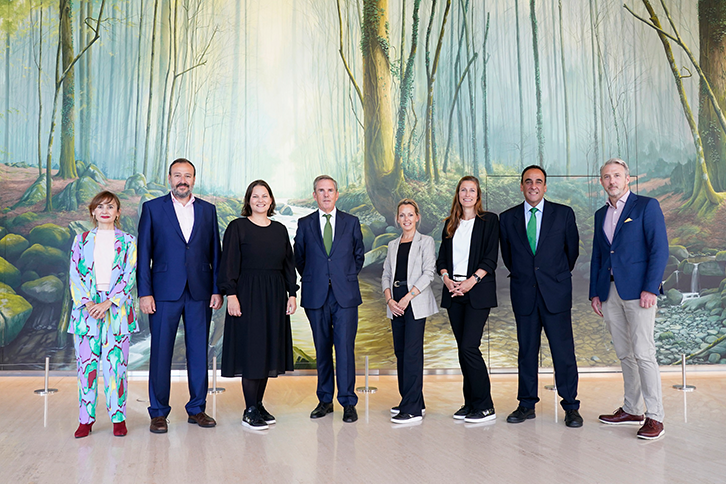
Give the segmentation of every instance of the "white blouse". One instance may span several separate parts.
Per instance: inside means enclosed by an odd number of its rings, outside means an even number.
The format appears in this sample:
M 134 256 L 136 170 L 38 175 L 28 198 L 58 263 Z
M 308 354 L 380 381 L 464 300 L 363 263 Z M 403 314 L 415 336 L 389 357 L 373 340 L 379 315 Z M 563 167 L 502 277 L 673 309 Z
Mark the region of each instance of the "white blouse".
M 461 276 L 467 276 L 469 261 L 469 255 L 475 218 L 468 220 L 460 220 L 459 225 L 454 234 L 452 244 L 453 272 L 452 279 L 454 275 Z
M 107 291 L 110 289 L 111 275 L 114 258 L 115 230 L 99 230 L 96 232 L 94 251 L 94 270 L 97 290 L 102 291 Z

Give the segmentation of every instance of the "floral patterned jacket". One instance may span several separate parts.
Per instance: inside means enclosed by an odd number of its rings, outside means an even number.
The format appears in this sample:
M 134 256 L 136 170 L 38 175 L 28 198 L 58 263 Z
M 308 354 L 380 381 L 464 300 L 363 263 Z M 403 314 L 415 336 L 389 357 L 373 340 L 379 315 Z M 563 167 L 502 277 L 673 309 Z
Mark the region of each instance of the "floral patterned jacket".
M 110 332 L 115 335 L 135 333 L 139 331 L 132 293 L 136 277 L 137 254 L 135 237 L 115 228 L 114 257 L 111 275 L 111 283 L 108 298 L 113 302 L 106 315 Z M 77 236 L 72 245 L 69 276 L 71 297 L 73 301 L 68 332 L 78 335 L 98 336 L 100 324 L 98 320 L 90 316 L 85 306 L 90 300 L 96 303 L 103 302 L 96 288 L 94 265 L 94 251 L 97 228 Z

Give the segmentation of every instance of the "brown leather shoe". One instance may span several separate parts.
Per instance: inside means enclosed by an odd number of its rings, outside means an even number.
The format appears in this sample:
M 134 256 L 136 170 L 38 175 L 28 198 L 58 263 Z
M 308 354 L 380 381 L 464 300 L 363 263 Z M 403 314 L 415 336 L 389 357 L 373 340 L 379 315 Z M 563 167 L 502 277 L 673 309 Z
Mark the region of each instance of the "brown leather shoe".
M 643 439 L 652 440 L 657 439 L 664 434 L 664 427 L 662 423 L 650 418 L 646 418 L 644 424 L 637 433 L 637 437 Z
M 188 415 L 188 423 L 196 424 L 202 427 L 207 428 L 216 427 L 216 421 L 205 413 L 201 412 L 195 415 Z
M 626 412 L 620 406 L 613 414 L 607 415 L 599 415 L 599 421 L 603 423 L 612 425 L 633 424 L 642 424 L 644 420 L 644 415 L 633 415 Z
M 168 429 L 166 417 L 161 416 L 155 417 L 151 419 L 150 432 L 155 433 L 167 433 Z

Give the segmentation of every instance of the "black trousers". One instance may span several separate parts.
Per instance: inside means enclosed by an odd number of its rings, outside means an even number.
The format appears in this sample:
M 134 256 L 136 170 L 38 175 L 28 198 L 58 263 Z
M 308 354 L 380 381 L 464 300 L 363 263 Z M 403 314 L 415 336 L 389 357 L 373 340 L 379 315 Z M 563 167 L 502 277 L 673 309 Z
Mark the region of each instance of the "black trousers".
M 538 359 L 541 342 L 541 334 L 543 328 L 548 339 L 553 361 L 557 390 L 564 410 L 579 409 L 580 403 L 577 399 L 578 373 L 575 353 L 571 319 L 571 310 L 564 311 L 559 313 L 550 313 L 547 309 L 543 299 L 538 289 L 536 302 L 531 315 L 515 315 L 519 349 L 518 358 L 518 399 L 522 407 L 533 409 L 538 401 Z
M 410 304 L 406 309 L 403 316 L 395 317 L 391 320 L 394 350 L 397 360 L 398 386 L 401 399 L 399 406 L 400 412 L 418 416 L 422 414 L 421 410 L 425 407 L 423 395 L 423 370 L 424 358 L 423 349 L 425 324 L 426 318 L 415 319 Z M 408 290 L 404 287 L 393 288 L 393 298 L 398 301 L 405 295 Z
M 463 296 L 452 297 L 452 303 L 448 310 L 450 322 L 458 347 L 458 356 L 463 377 L 463 385 L 464 403 L 473 411 L 482 411 L 494 407 L 491 395 L 491 386 L 487 368 L 480 350 L 480 346 L 484 328 L 490 312 L 490 308 L 478 309 L 472 307 L 468 293 Z

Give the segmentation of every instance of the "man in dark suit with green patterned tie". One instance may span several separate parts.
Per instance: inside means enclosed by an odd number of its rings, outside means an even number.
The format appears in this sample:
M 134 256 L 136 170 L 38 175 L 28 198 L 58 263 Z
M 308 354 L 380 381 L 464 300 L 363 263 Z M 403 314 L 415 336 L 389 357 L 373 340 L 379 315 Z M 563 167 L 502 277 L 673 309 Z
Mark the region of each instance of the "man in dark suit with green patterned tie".
M 517 327 L 519 384 L 518 393 L 519 407 L 506 418 L 509 423 L 520 423 L 535 417 L 535 405 L 538 401 L 538 360 L 542 328 L 546 333 L 552 354 L 557 390 L 562 399 L 561 404 L 566 413 L 565 422 L 568 427 L 581 427 L 583 422 L 579 412 L 579 402 L 576 398 L 578 377 L 571 320 L 572 294 L 571 272 L 579 254 L 579 236 L 573 211 L 570 207 L 543 200 L 547 190 L 545 169 L 534 165 L 523 169 L 520 188 L 526 201 L 500 214 L 500 239 L 503 262 L 510 272 L 510 294 Z
M 316 350 L 318 379 L 317 392 L 319 403 L 310 415 L 312 419 L 322 418 L 333 411 L 333 397 L 335 388 L 332 351 L 335 346 L 338 399 L 344 410 L 343 419 L 346 423 L 357 421 L 355 385 L 355 359 L 354 350 L 358 319 L 358 307 L 362 302 L 358 281 L 358 274 L 363 266 L 365 255 L 360 223 L 357 217 L 336 209 L 335 204 L 339 195 L 336 181 L 325 174 L 315 178 L 313 195 L 320 209 L 298 220 L 298 226 L 294 241 L 294 249 L 297 269 L 301 276 L 302 288 L 301 304 L 310 322 Z

